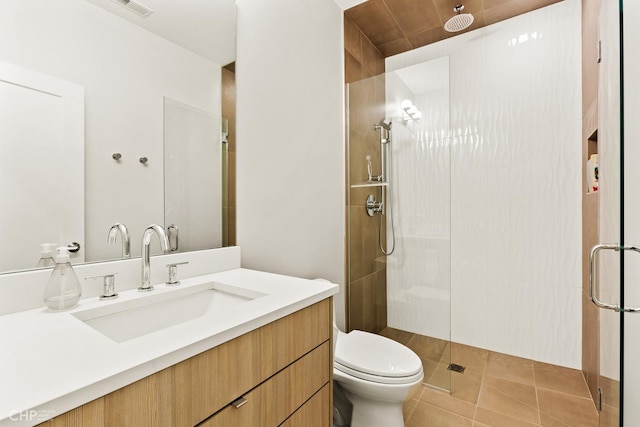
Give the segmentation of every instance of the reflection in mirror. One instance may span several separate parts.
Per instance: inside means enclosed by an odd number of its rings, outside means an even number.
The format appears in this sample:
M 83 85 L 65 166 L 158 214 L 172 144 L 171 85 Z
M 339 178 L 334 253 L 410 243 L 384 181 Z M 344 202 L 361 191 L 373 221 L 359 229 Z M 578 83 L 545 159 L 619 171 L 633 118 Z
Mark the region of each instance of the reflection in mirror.
M 0 157 L 0 182 L 4 205 L 0 212 L 0 223 L 4 225 L 3 237 L 0 241 L 0 271 L 30 268 L 51 257 L 51 251 L 72 241 L 84 242 L 84 136 L 84 104 L 83 87 L 6 63 L 0 61 L 0 116 L 2 120 L 0 131 L 1 152 Z M 81 251 L 76 254 L 76 259 L 82 260 L 85 252 Z
M 221 206 L 222 178 L 221 165 L 223 132 L 221 117 L 211 112 L 203 111 L 165 97 L 164 117 L 165 199 L 165 223 L 168 227 L 171 244 L 171 251 L 190 251 L 210 248 L 212 244 L 218 248 L 222 243 L 222 211 Z
M 172 225 L 165 221 L 165 183 L 169 186 L 176 184 L 165 174 L 164 141 L 165 136 L 164 99 L 171 99 L 196 111 L 206 112 L 216 117 L 214 136 L 221 151 L 222 100 L 227 93 L 222 84 L 223 66 L 235 60 L 235 5 L 233 0 L 202 2 L 198 0 L 143 0 L 154 12 L 144 19 L 112 0 L 25 0 L 0 4 L 0 60 L 4 74 L 0 79 L 0 112 L 4 115 L 0 125 L 0 188 L 13 209 L 3 209 L 2 220 L 6 230 L 11 230 L 0 250 L 0 272 L 35 268 L 41 255 L 41 243 L 55 243 L 60 246 L 78 241 L 82 250 L 72 255 L 72 263 L 120 259 L 123 255 L 121 244 L 108 244 L 109 229 L 115 224 L 124 223 L 130 232 L 132 257 L 140 256 L 140 239 L 145 227 L 153 223 Z M 197 244 L 187 246 L 186 232 L 202 230 L 202 224 L 190 224 L 192 213 L 190 204 L 175 221 L 184 245 L 180 251 L 216 247 L 222 244 L 222 154 L 218 152 L 216 161 L 189 166 L 192 181 L 202 178 L 198 185 L 204 193 L 210 185 L 206 207 L 212 211 L 207 217 L 218 231 L 199 235 Z M 19 83 L 36 75 L 34 82 Z M 160 253 L 155 242 L 151 253 Z M 228 188 L 234 188 L 233 182 L 225 182 Z

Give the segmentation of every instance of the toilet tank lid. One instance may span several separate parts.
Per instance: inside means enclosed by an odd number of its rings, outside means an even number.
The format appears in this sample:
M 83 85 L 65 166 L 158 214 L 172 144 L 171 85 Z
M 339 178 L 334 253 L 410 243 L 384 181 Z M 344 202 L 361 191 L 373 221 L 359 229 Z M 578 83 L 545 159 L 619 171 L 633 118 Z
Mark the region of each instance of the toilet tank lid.
M 385 337 L 362 331 L 355 330 L 340 336 L 336 345 L 335 356 L 335 361 L 352 369 L 374 375 L 389 377 L 402 377 L 414 375 L 420 371 L 422 363 L 419 357 L 407 347 L 399 343 Z

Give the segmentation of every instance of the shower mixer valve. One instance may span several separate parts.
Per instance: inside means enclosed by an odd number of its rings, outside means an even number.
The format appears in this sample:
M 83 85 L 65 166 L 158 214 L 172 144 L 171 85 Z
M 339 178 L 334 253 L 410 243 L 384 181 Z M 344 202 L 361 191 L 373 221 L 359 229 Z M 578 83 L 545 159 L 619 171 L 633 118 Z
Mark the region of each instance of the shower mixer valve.
M 367 214 L 372 217 L 375 213 L 383 213 L 384 206 L 384 202 L 383 201 L 377 202 L 374 195 L 371 194 L 367 197 L 366 202 L 366 206 Z

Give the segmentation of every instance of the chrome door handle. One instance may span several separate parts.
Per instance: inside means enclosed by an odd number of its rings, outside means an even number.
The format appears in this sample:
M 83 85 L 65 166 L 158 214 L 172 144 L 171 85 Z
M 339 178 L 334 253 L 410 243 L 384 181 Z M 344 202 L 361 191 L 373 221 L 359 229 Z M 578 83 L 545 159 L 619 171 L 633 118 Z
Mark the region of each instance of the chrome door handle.
M 635 313 L 640 312 L 640 307 L 635 308 L 631 307 L 625 307 L 615 304 L 611 304 L 601 301 L 598 297 L 599 291 L 597 273 L 597 254 L 602 250 L 606 250 L 623 251 L 628 250 L 640 253 L 640 248 L 633 246 L 622 246 L 618 244 L 598 244 L 592 248 L 590 253 L 589 288 L 589 295 L 592 302 L 598 307 L 611 310 L 618 312 L 624 312 Z

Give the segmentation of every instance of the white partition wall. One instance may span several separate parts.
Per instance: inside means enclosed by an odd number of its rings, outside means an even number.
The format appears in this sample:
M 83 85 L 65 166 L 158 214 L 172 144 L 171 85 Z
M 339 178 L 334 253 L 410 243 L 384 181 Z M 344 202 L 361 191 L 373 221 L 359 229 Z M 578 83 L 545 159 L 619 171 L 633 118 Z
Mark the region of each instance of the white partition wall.
M 344 260 L 345 226 L 344 203 L 344 71 L 342 43 L 342 11 L 333 1 L 321 0 L 300 1 L 294 0 L 238 0 L 237 79 L 237 136 L 239 143 L 237 149 L 237 227 L 238 243 L 243 249 L 243 266 L 309 278 L 323 277 L 335 283 L 344 283 Z M 340 326 L 344 317 L 342 293 L 336 295 L 337 321 Z

